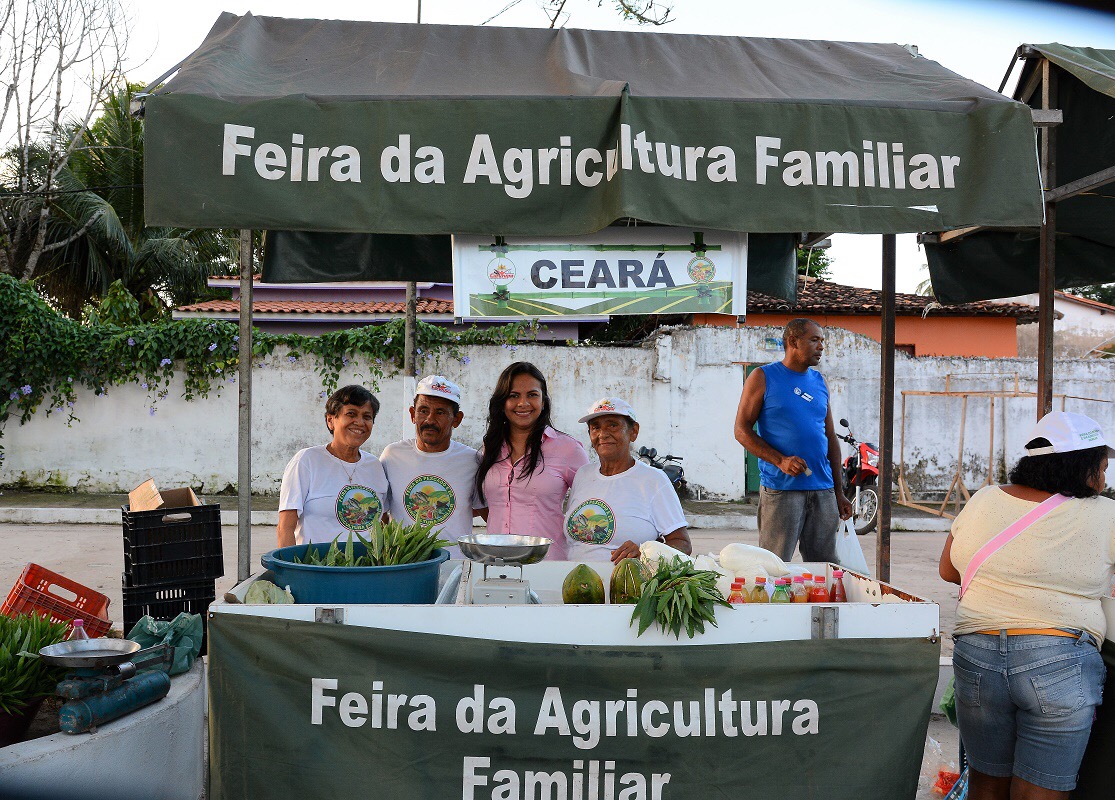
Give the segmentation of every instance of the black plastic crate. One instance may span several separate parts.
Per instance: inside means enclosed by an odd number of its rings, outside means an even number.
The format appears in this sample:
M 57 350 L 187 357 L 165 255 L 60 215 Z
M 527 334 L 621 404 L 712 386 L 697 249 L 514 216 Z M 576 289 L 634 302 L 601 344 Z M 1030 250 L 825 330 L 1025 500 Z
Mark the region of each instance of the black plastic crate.
M 180 613 L 200 614 L 205 625 L 207 608 L 215 601 L 215 583 L 214 579 L 140 587 L 128 586 L 125 575 L 123 588 L 123 630 L 125 637 L 142 616 L 151 616 L 154 620 L 171 621 Z M 206 625 L 201 654 L 206 653 L 207 629 Z
M 139 588 L 171 582 L 179 583 L 219 577 L 224 574 L 223 552 L 219 503 L 132 513 L 126 506 L 122 508 L 125 587 Z

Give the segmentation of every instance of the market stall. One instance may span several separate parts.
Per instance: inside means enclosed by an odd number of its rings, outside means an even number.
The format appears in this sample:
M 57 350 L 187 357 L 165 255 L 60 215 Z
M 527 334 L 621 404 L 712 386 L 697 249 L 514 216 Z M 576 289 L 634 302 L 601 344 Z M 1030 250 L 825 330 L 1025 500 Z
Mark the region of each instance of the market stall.
M 555 561 L 487 571 L 467 560 L 445 567 L 439 605 L 217 604 L 211 608 L 211 800 L 236 797 L 331 796 L 510 798 L 673 800 L 760 791 L 805 798 L 914 797 L 938 670 L 939 606 L 859 576 L 844 575 L 850 602 L 839 604 L 746 605 L 717 609 L 717 625 L 691 639 L 664 634 L 655 626 L 638 637 L 630 604 L 562 604 L 562 582 L 575 564 Z M 483 582 L 527 580 L 539 603 L 491 605 L 478 595 Z M 832 578 L 831 566 L 807 563 L 798 567 Z M 233 596 L 243 598 L 252 581 L 236 587 Z M 611 564 L 596 565 L 606 584 Z
M 687 228 L 797 237 L 804 231 L 884 233 L 884 286 L 893 298 L 893 233 L 977 225 L 1034 225 L 1042 207 L 1029 110 L 898 45 L 564 30 L 528 30 L 279 19 L 223 14 L 201 47 L 146 99 L 146 213 L 149 224 L 517 238 L 583 235 L 623 220 Z M 212 797 L 329 796 L 345 791 L 384 796 L 636 800 L 775 791 L 802 797 L 912 797 L 938 665 L 938 608 L 873 581 L 856 579 L 849 604 L 725 608 L 715 628 L 692 640 L 632 631 L 628 607 L 609 605 L 478 606 L 468 602 L 399 606 L 324 603 L 272 606 L 217 604 L 210 619 Z M 889 471 L 893 397 L 893 314 L 883 361 L 880 575 L 889 570 Z M 241 363 L 241 579 L 248 576 L 250 364 Z M 765 272 L 748 263 L 746 280 L 793 291 L 793 265 L 785 259 Z M 570 564 L 535 567 L 528 576 L 543 601 Z M 251 262 L 242 265 L 242 349 L 249 343 Z

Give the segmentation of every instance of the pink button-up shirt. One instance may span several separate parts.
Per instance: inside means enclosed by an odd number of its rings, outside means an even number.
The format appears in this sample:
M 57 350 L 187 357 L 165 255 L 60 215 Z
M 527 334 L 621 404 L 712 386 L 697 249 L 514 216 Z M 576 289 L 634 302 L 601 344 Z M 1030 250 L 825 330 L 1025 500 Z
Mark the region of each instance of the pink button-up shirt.
M 547 426 L 543 435 L 540 458 L 535 473 L 525 478 L 518 477 L 522 462 L 511 465 L 509 445 L 504 444 L 500 459 L 490 468 L 483 481 L 483 489 L 488 508 L 487 528 L 490 533 L 548 537 L 554 541 L 547 554 L 547 560 L 564 560 L 565 553 L 562 506 L 577 470 L 588 462 L 588 456 L 581 443 L 569 436 Z

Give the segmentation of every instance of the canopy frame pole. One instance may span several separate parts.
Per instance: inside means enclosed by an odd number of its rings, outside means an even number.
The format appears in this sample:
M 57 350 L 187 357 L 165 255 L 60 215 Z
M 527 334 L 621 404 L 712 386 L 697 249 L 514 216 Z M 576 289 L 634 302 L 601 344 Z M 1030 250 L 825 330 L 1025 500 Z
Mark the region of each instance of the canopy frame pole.
M 1044 204 L 1044 216 L 1039 235 L 1039 309 L 1037 399 L 1036 415 L 1039 420 L 1053 409 L 1053 349 L 1054 339 L 1056 260 L 1056 204 L 1047 193 Z M 1043 186 L 1047 192 L 1056 187 L 1056 129 L 1050 126 L 1040 128 L 1041 167 Z M 1057 103 L 1057 77 L 1049 60 L 1043 58 L 1041 64 L 1041 104 L 1043 110 L 1051 110 Z
M 896 291 L 896 234 L 884 234 L 882 238 L 882 294 L 880 376 L 881 389 L 880 406 L 880 452 L 878 498 L 879 503 L 876 550 L 876 574 L 878 580 L 886 582 L 890 581 L 892 496 L 894 420 Z
M 252 367 L 253 267 L 252 230 L 241 228 L 239 242 L 240 291 L 239 302 L 238 378 L 237 499 L 238 518 L 237 573 L 238 583 L 250 577 L 251 565 L 251 469 Z
M 406 287 L 404 353 L 404 378 L 411 378 L 417 376 L 417 284 L 413 281 L 408 281 Z M 411 387 L 407 387 L 406 392 L 410 392 Z

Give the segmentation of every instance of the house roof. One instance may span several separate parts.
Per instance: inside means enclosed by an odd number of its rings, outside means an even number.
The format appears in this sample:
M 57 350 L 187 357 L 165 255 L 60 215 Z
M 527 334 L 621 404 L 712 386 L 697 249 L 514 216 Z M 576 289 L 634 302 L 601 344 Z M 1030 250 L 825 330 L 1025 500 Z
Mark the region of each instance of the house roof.
M 1101 312 L 1108 313 L 1115 313 L 1115 306 L 1110 305 L 1096 300 L 1065 292 L 1057 291 L 1055 294 L 1056 298 L 1074 302 L 1093 308 Z
M 799 275 L 797 304 L 793 304 L 781 299 L 755 292 L 748 292 L 747 309 L 749 314 L 764 313 L 788 313 L 844 315 L 881 315 L 881 291 L 849 286 Z M 934 316 L 986 316 L 1015 317 L 1020 324 L 1037 321 L 1038 307 L 1022 303 L 998 303 L 985 301 L 953 305 L 940 305 L 932 297 L 913 294 L 896 293 L 896 314 L 906 316 L 921 316 L 927 313 Z
M 312 314 L 403 314 L 406 310 L 406 304 L 401 302 L 283 301 L 253 301 L 253 314 L 268 313 Z M 210 300 L 203 302 L 179 307 L 176 312 L 201 313 L 239 313 L 239 302 L 234 300 Z M 416 306 L 418 314 L 453 314 L 453 302 L 446 300 L 418 299 Z

